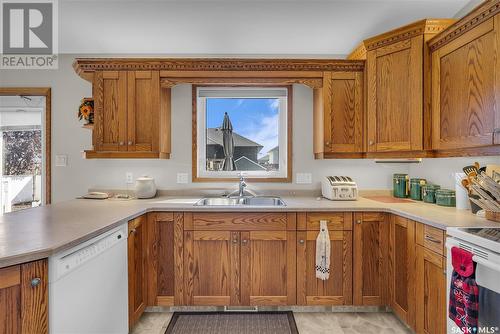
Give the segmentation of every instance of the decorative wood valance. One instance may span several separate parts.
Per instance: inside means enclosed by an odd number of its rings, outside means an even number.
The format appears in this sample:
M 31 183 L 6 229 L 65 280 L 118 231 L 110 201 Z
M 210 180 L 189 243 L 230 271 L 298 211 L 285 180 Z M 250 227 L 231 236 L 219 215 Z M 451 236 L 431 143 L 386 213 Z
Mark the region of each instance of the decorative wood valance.
M 486 21 L 496 15 L 500 13 L 500 0 L 488 0 L 474 9 L 474 10 L 459 21 L 452 25 L 442 33 L 431 39 L 428 43 L 430 50 L 434 51 L 440 48 L 454 40 L 460 36 L 471 30 L 478 25 Z
M 197 78 L 185 77 L 183 78 L 162 78 L 160 82 L 162 88 L 170 88 L 180 84 L 212 85 L 234 85 L 257 86 L 273 86 L 280 85 L 303 84 L 311 88 L 321 88 L 323 85 L 323 80 L 321 77 L 317 78 L 257 78 L 253 77 L 249 78 L 232 78 L 228 77 L 210 78 Z
M 93 72 L 101 70 L 111 71 L 134 70 L 157 70 L 162 71 L 161 77 L 164 77 L 164 73 L 170 71 L 179 72 L 196 72 L 200 73 L 208 71 L 225 72 L 262 72 L 279 73 L 284 71 L 305 73 L 310 72 L 320 72 L 321 76 L 323 71 L 363 71 L 364 67 L 364 61 L 354 60 L 324 59 L 246 59 L 224 58 L 79 58 L 74 61 L 73 66 L 77 74 L 88 81 L 92 80 Z M 310 76 L 297 73 L 293 75 L 298 78 Z M 273 77 L 273 75 L 267 73 L 267 77 Z M 189 75 L 192 78 L 197 76 Z M 247 75 L 249 78 L 253 75 Z

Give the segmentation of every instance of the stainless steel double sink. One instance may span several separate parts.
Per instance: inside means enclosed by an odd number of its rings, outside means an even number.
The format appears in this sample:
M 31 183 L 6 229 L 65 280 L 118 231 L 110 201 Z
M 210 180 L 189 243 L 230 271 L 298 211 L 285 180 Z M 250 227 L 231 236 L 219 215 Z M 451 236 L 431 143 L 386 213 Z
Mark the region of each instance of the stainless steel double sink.
M 195 202 L 195 206 L 286 206 L 285 202 L 279 197 L 265 196 L 257 196 L 255 197 L 211 197 L 203 198 L 196 203 Z

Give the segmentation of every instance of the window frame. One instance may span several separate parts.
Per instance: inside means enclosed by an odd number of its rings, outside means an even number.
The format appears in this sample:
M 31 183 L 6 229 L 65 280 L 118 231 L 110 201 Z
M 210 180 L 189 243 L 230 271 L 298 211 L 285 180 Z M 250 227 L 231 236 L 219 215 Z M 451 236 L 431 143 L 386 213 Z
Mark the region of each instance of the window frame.
M 238 175 L 241 174 L 250 182 L 277 182 L 290 183 L 292 180 L 292 107 L 293 100 L 292 93 L 292 85 L 268 85 L 247 83 L 235 85 L 222 85 L 218 84 L 210 85 L 192 85 L 192 120 L 193 124 L 192 129 L 193 133 L 192 166 L 192 182 L 234 182 L 238 180 Z M 284 150 L 286 153 L 286 158 L 282 158 L 280 153 L 280 164 L 284 163 L 286 165 L 277 172 L 266 172 L 268 175 L 259 175 L 259 172 L 246 171 L 223 172 L 219 171 L 215 172 L 206 170 L 206 137 L 205 108 L 198 98 L 198 90 L 207 88 L 224 90 L 239 89 L 247 89 L 251 90 L 260 89 L 264 90 L 283 89 L 287 90 L 286 103 L 286 110 L 280 110 L 280 129 L 283 130 L 283 122 L 286 126 L 285 139 L 281 135 L 279 139 L 280 152 L 282 145 L 286 146 Z

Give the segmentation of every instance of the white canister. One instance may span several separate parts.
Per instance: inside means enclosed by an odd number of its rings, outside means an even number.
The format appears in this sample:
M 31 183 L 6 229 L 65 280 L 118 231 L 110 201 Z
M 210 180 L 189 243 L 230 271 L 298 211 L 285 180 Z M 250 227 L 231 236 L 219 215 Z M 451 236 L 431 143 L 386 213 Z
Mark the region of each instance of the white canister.
M 135 187 L 135 193 L 137 198 L 141 199 L 152 198 L 156 196 L 156 186 L 153 178 L 148 176 L 141 176 L 136 180 Z

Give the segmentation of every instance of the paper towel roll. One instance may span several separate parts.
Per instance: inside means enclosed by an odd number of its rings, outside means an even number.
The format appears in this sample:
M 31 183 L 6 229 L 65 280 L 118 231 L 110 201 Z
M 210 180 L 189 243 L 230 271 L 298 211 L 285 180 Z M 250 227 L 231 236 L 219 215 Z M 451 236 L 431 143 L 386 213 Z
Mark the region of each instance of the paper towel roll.
M 470 202 L 468 196 L 468 192 L 466 188 L 461 184 L 462 179 L 466 178 L 466 174 L 464 173 L 455 173 L 455 181 L 456 203 L 456 207 L 457 209 L 466 210 L 470 209 Z

